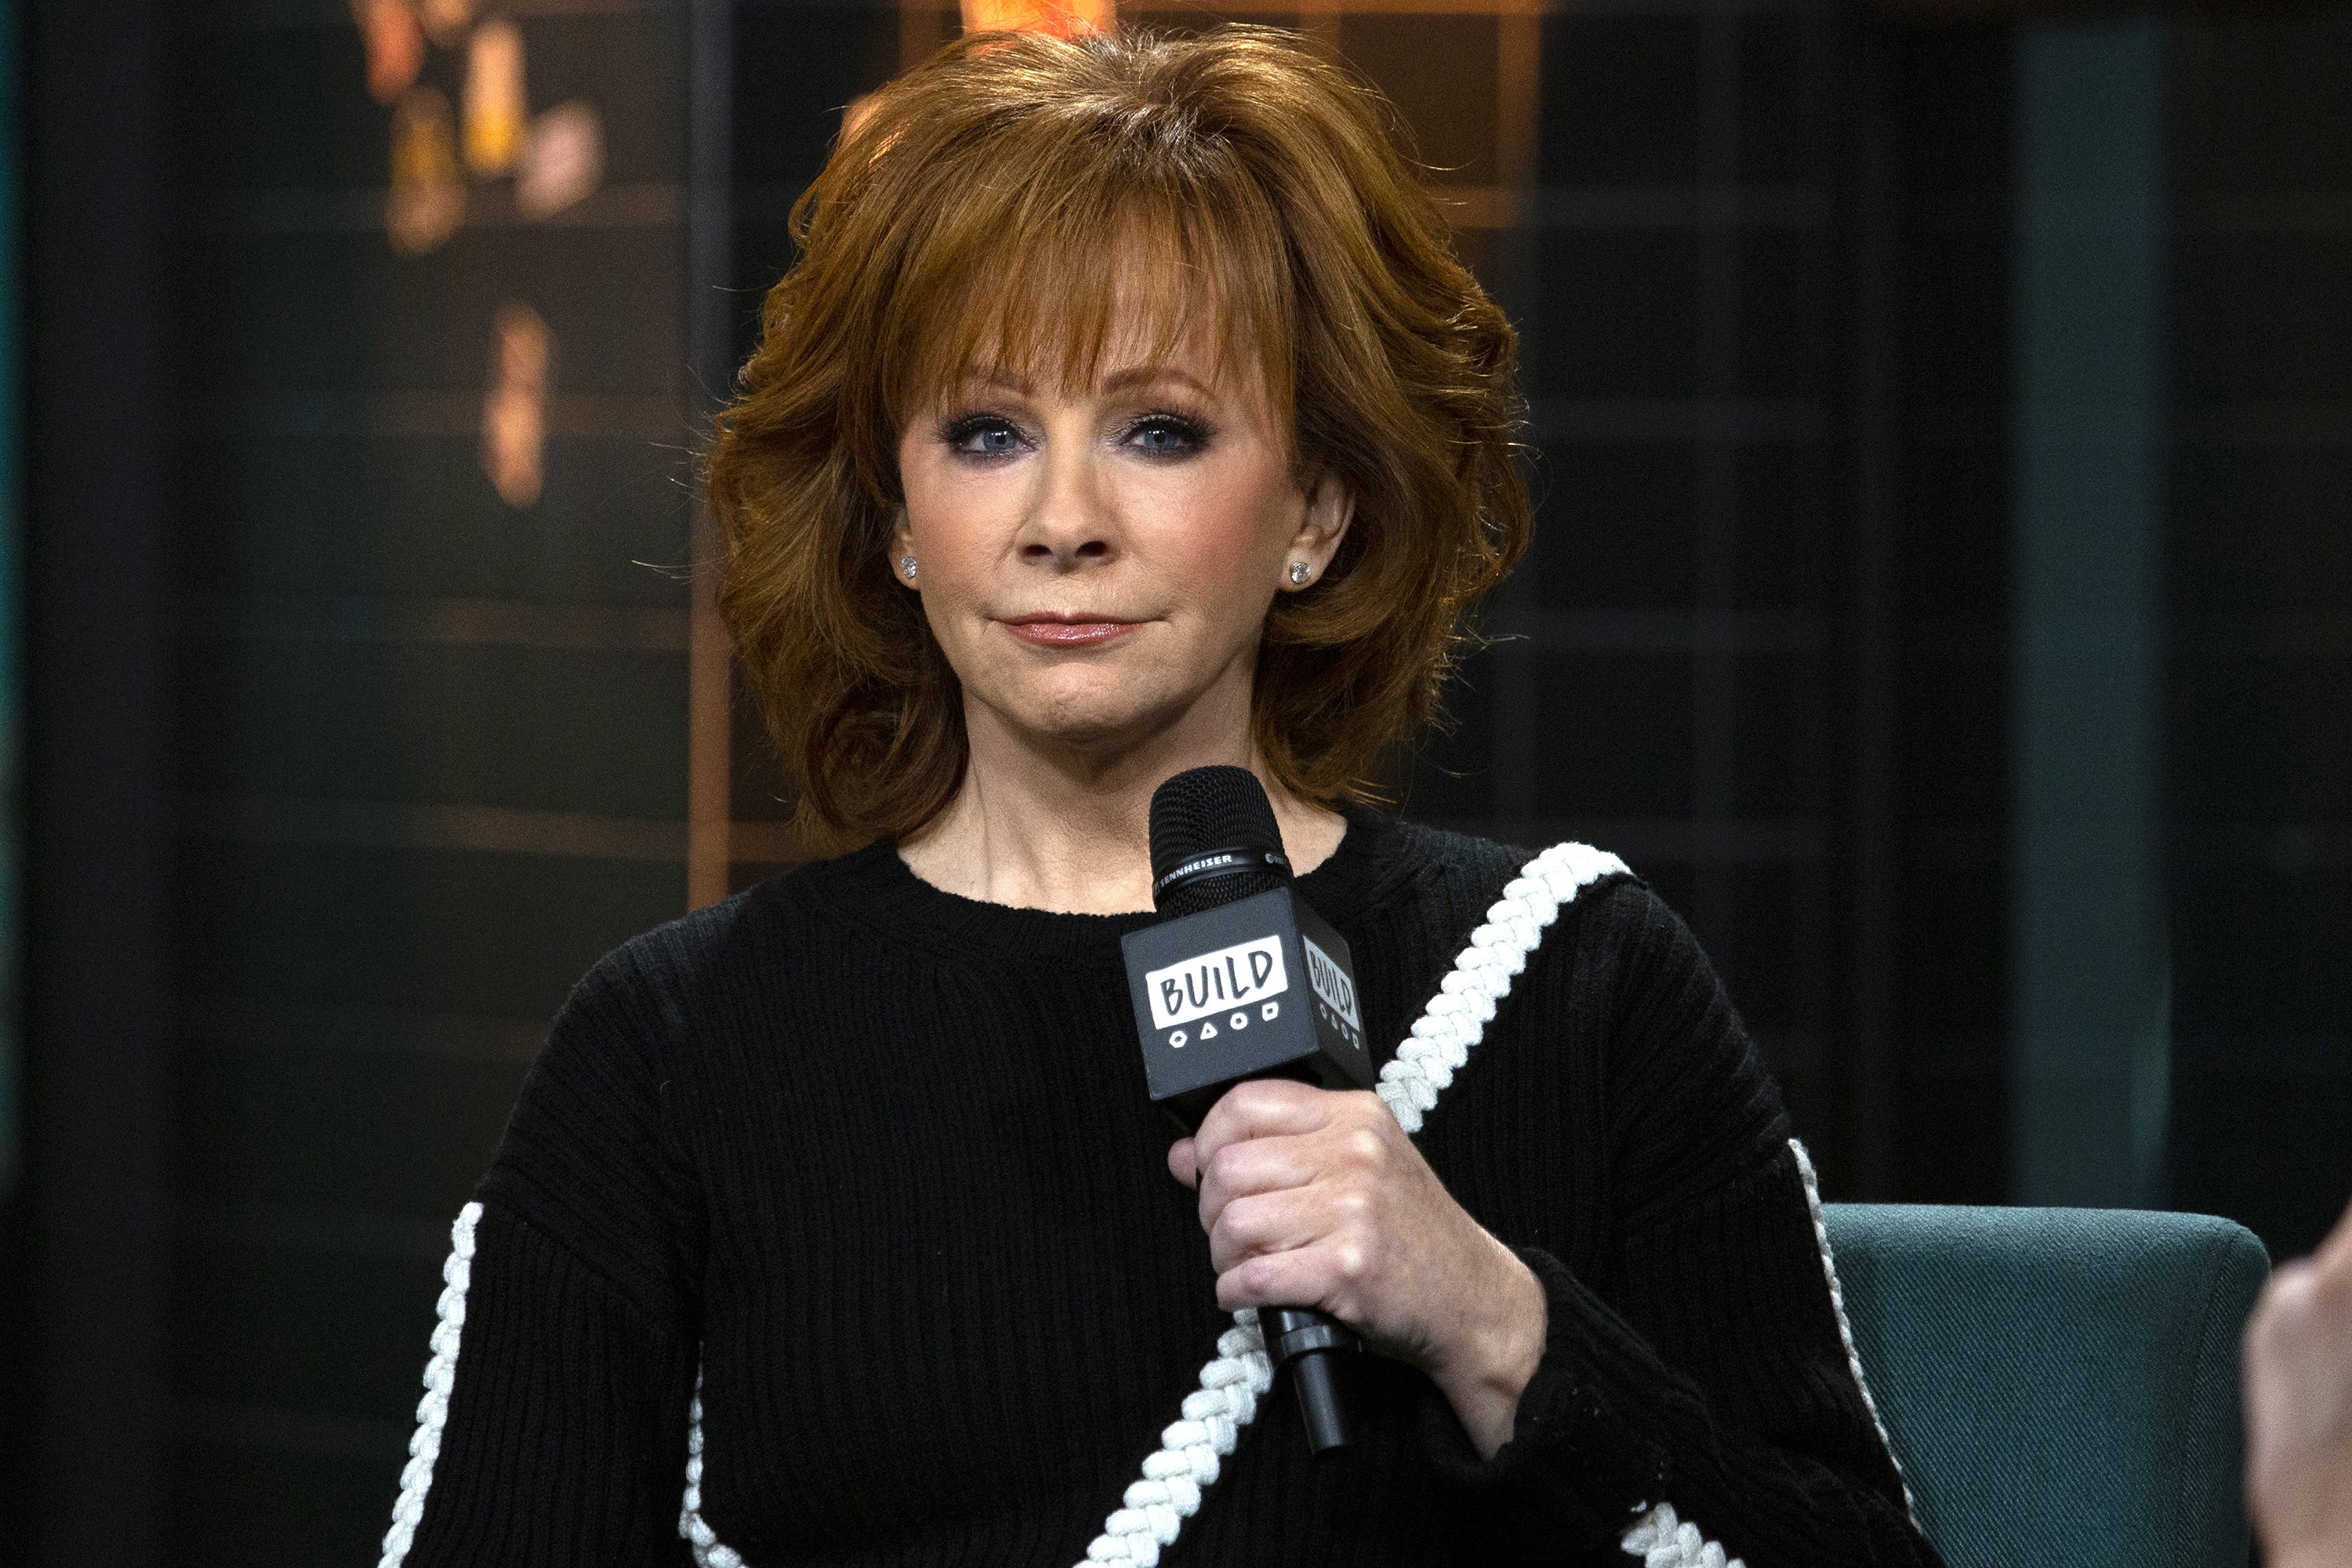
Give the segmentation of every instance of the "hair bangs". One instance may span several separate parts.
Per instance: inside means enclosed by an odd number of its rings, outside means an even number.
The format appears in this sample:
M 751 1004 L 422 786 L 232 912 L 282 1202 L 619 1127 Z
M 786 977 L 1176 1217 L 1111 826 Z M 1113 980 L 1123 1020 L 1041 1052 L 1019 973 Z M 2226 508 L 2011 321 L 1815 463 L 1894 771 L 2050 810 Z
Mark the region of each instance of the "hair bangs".
M 886 354 L 882 401 L 890 425 L 900 431 L 928 405 L 974 376 L 1001 375 L 1067 395 L 1090 390 L 1115 369 L 1167 364 L 1198 352 L 1215 379 L 1255 370 L 1281 428 L 1291 426 L 1290 304 L 1281 261 L 1282 232 L 1255 181 L 1202 179 L 1197 170 L 1128 170 L 1128 180 L 1108 180 L 1098 154 L 1076 149 L 1047 159 L 1013 193 L 973 180 L 962 189 L 985 193 L 954 202 L 903 268 L 891 317 L 900 329 Z

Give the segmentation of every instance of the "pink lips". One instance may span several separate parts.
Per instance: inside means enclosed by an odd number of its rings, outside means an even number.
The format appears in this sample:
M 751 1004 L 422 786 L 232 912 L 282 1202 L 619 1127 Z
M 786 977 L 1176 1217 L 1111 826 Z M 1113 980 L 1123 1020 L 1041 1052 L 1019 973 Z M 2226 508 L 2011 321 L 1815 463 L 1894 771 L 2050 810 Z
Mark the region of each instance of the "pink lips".
M 1063 618 L 1047 615 L 1010 619 L 1003 623 L 1013 636 L 1034 646 L 1056 648 L 1091 647 L 1110 643 L 1134 631 L 1139 623 L 1087 618 Z

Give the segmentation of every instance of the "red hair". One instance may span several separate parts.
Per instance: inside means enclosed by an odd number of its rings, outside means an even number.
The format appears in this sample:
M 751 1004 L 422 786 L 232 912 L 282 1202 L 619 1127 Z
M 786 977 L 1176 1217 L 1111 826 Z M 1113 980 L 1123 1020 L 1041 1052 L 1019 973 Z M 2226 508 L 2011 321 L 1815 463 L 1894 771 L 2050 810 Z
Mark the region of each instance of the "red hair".
M 881 90 L 793 210 L 799 258 L 765 300 L 761 339 L 718 427 L 707 483 L 725 543 L 720 612 L 799 795 L 802 834 L 819 851 L 913 833 L 947 805 L 967 757 L 960 689 L 913 596 L 894 584 L 888 563 L 899 431 L 929 397 L 973 368 L 1002 369 L 1066 388 L 1091 385 L 1115 333 L 1114 301 L 1123 286 L 1164 303 L 1150 329 L 1161 356 L 1199 320 L 1222 352 L 1255 360 L 1302 476 L 1334 472 L 1355 498 L 1354 522 L 1325 579 L 1307 593 L 1278 595 L 1264 630 L 1254 689 L 1254 738 L 1269 770 L 1289 790 L 1320 803 L 1364 797 L 1381 757 L 1433 716 L 1466 610 L 1525 551 L 1531 518 L 1516 457 L 1515 332 L 1453 251 L 1448 228 L 1404 154 L 1395 113 L 1375 91 L 1273 29 L 1231 26 L 1198 37 L 967 36 Z

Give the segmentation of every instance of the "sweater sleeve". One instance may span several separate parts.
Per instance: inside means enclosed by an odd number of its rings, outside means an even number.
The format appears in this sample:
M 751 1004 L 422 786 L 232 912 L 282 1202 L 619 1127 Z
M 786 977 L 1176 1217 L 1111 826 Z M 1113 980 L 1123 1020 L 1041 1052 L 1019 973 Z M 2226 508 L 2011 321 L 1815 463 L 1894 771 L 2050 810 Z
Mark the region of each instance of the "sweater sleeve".
M 1431 1456 L 1467 1505 L 1460 1515 L 1489 1561 L 1556 1560 L 1564 1548 L 1636 1550 L 1673 1519 L 1749 1567 L 1937 1564 L 1911 1517 L 1904 1487 L 1847 1350 L 1814 1227 L 1807 1177 L 1774 1086 L 1690 931 L 1648 892 L 1630 884 L 1608 897 L 1612 918 L 1596 923 L 1623 943 L 1607 963 L 1616 977 L 1606 1113 L 1612 1226 L 1604 1260 L 1583 1279 L 1549 1250 L 1517 1248 L 1544 1287 L 1549 1314 L 1546 1351 L 1520 1402 L 1512 1439 L 1484 1462 L 1439 1400 L 1424 1422 Z
M 690 1558 L 678 1529 L 698 1340 L 692 1281 L 698 1277 L 699 1209 L 688 1167 L 667 1127 L 657 1047 L 664 1016 L 623 949 L 576 987 L 528 1078 L 492 1167 L 456 1226 L 416 1432 L 382 1557 L 382 1568 L 525 1568 L 529 1565 L 685 1564 Z

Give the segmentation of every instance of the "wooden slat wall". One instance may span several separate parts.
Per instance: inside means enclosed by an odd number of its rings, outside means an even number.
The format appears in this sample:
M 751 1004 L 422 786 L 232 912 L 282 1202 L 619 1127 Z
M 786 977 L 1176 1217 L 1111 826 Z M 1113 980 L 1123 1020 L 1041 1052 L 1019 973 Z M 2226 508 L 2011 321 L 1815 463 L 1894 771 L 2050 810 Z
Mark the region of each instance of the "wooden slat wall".
M 686 907 L 689 516 L 682 458 L 693 411 L 687 301 L 687 15 L 649 0 L 505 5 L 522 31 L 531 110 L 584 100 L 603 117 L 607 163 L 602 190 L 549 222 L 525 222 L 500 182 L 476 182 L 465 227 L 430 255 L 395 255 L 383 232 L 390 113 L 366 94 L 361 45 L 346 5 L 232 0 L 178 11 L 169 47 L 177 207 L 173 278 L 185 309 L 175 360 L 184 422 L 175 454 L 177 1110 L 170 1518 L 175 1561 L 247 1565 L 369 1561 L 403 1464 L 448 1223 L 485 1165 L 550 1015 L 602 952 Z M 542 499 L 517 510 L 483 474 L 479 433 L 496 312 L 511 300 L 537 310 L 556 342 Z M 458 98 L 460 56 L 435 50 L 424 79 Z

